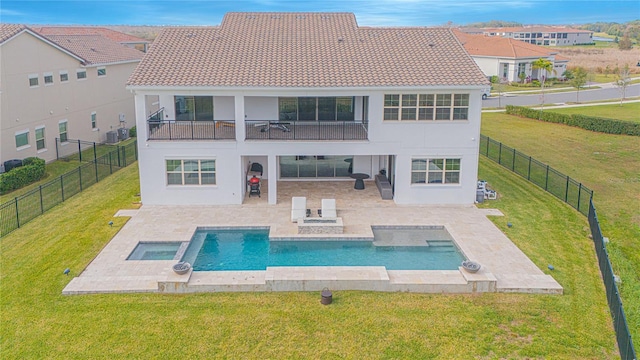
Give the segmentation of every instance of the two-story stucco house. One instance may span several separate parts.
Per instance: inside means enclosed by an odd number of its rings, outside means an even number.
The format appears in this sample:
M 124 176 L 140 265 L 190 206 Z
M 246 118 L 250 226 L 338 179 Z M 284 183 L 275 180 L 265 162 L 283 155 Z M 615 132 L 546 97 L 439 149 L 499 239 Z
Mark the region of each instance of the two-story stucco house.
M 142 203 L 147 204 L 242 204 L 247 192 L 247 175 L 253 163 L 261 164 L 262 181 L 268 185 L 268 196 L 263 196 L 261 201 L 276 204 L 278 189 L 293 181 L 353 180 L 353 174 L 366 174 L 371 178 L 383 171 L 391 182 L 394 201 L 399 204 L 472 204 L 476 198 L 482 89 L 488 85 L 487 79 L 449 28 L 415 28 L 359 27 L 352 13 L 227 13 L 220 26 L 167 28 L 162 31 L 128 81 L 128 89 L 134 92 L 139 145 L 139 162 Z
M 113 41 L 99 34 L 75 35 L 64 33 L 56 35 L 51 32 L 45 36 L 23 25 L 0 24 L 1 83 L 0 88 L 1 115 L 0 120 L 0 163 L 9 160 L 37 156 L 48 161 L 56 159 L 56 139 L 63 143 L 69 139 L 77 139 L 101 143 L 105 141 L 107 132 L 118 128 L 127 122 L 129 127 L 134 125 L 134 97 L 125 87 L 127 80 L 143 56 L 143 52 Z

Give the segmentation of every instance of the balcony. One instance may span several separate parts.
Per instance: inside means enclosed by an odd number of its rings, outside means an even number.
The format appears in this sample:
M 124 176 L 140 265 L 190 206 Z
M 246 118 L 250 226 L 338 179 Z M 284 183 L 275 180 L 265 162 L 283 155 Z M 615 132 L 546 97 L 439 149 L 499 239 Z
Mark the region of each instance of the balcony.
M 303 141 L 314 140 L 368 140 L 368 122 L 340 121 L 297 121 L 287 122 L 263 120 L 261 121 L 245 121 L 245 134 L 246 140 L 275 140 L 279 141 L 290 140 L 299 140 Z
M 168 120 L 159 120 L 150 118 L 147 122 L 148 130 L 148 140 L 235 140 L 235 120 L 198 121 Z

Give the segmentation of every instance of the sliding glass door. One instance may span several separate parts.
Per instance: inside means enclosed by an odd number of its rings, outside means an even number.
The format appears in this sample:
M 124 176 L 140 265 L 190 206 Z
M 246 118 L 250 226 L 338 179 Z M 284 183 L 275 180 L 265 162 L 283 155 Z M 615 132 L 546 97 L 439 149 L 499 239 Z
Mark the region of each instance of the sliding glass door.
M 307 178 L 343 178 L 348 177 L 352 172 L 353 155 L 343 156 L 319 156 L 282 156 L 279 158 L 280 168 L 280 178 L 284 179 Z

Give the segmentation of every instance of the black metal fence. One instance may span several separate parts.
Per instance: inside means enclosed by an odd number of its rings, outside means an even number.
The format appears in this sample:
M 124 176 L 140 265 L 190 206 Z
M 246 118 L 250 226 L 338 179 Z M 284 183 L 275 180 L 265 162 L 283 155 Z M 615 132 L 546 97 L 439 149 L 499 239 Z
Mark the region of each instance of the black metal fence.
M 211 121 L 199 120 L 195 121 L 175 120 L 147 120 L 148 132 L 148 140 L 235 140 L 235 120 L 219 120 Z
M 48 210 L 103 179 L 122 168 L 126 167 L 137 160 L 137 143 L 135 141 L 124 146 L 114 146 L 114 149 L 96 158 L 92 161 L 84 163 L 77 168 L 33 189 L 26 193 L 0 205 L 0 237 L 1 237 L 22 226 L 28 222 L 41 215 Z
M 576 209 L 587 217 L 589 210 L 589 202 L 593 195 L 593 191 L 589 189 L 579 182 L 541 162 L 531 157 L 488 137 L 481 135 L 480 142 L 480 153 L 492 160 L 509 169 L 544 189 L 558 198 Z
M 608 303 L 613 321 L 621 359 L 626 360 L 633 360 L 637 359 L 621 301 L 609 257 L 593 203 L 593 191 L 568 176 L 533 158 L 486 136 L 481 135 L 480 144 L 480 153 L 485 156 L 539 186 L 560 199 L 588 217 L 589 222 L 601 273 L 605 286 Z
M 622 302 L 618 290 L 615 277 L 608 254 L 593 202 L 591 200 L 589 208 L 588 219 L 592 235 L 600 269 L 606 290 L 607 298 L 615 330 L 621 358 L 625 360 L 635 360 L 636 356 L 630 332 L 627 324 Z
M 70 139 L 63 142 L 58 138 L 55 139 L 56 145 L 56 156 L 57 160 L 68 160 L 93 161 L 98 157 L 97 145 L 95 142 L 91 142 L 80 140 Z

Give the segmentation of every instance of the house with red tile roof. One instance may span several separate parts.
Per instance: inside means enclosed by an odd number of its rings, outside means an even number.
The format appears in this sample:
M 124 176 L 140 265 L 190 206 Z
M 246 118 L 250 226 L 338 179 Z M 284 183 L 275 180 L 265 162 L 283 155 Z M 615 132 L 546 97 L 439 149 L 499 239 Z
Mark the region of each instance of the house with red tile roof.
M 119 44 L 136 49 L 141 51 L 146 52 L 147 48 L 150 43 L 150 41 L 128 34 L 102 27 L 94 26 L 40 26 L 36 27 L 31 27 L 31 29 L 44 36 L 57 35 L 98 35 Z
M 242 204 L 248 195 L 247 179 L 256 173 L 268 190 L 260 199 L 269 204 L 277 204 L 279 190 L 299 181 L 353 181 L 359 178 L 367 186 L 374 186 L 373 178 L 397 204 L 473 204 L 476 197 L 482 91 L 490 83 L 450 29 L 415 27 L 359 27 L 353 13 L 227 13 L 219 26 L 165 28 L 154 41 L 144 58 L 129 79 L 127 88 L 135 94 L 142 203 L 147 204 Z
M 519 82 L 521 73 L 525 79 L 540 79 L 543 75 L 547 78 L 555 77 L 561 78 L 566 70 L 569 59 L 560 55 L 552 49 L 509 38 L 470 34 L 455 30 L 454 32 L 464 47 L 487 77 L 498 76 L 503 82 Z M 549 60 L 553 65 L 553 72 L 548 72 L 532 68 L 532 62 L 541 58 Z
M 69 144 L 69 138 L 101 143 L 107 140 L 107 132 L 116 130 L 128 122 L 131 127 L 134 123 L 134 97 L 125 87 L 128 78 L 145 53 L 96 34 L 58 35 L 43 35 L 24 25 L 12 24 L 0 24 L 0 60 L 1 66 L 0 103 L 2 115 L 0 125 L 0 163 L 9 160 L 37 156 L 48 161 L 56 159 L 57 147 L 74 146 Z

